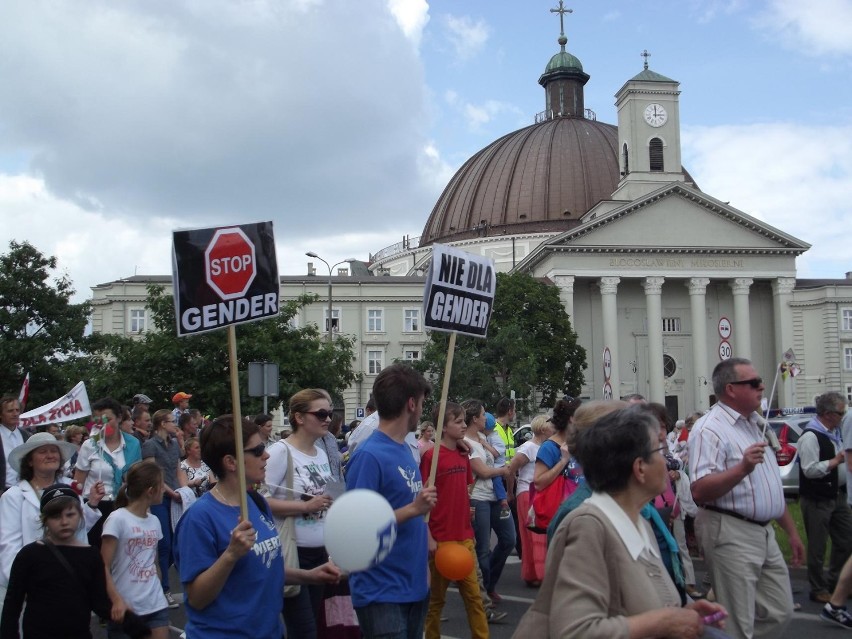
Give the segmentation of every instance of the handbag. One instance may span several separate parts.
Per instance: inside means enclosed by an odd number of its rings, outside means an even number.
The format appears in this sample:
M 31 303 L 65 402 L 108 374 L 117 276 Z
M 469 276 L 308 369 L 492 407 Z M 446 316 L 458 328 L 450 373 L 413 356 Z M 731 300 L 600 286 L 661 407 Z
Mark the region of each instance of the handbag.
M 546 533 L 548 526 L 555 515 L 559 507 L 564 500 L 566 495 L 566 480 L 564 475 L 560 474 L 544 489 L 535 491 L 531 498 L 532 509 L 534 516 L 533 526 L 529 528 L 535 532 L 542 533 Z M 531 490 L 535 487 L 531 484 Z
M 285 569 L 299 569 L 300 567 L 296 542 L 295 523 L 294 516 L 286 516 L 282 518 L 275 517 L 276 527 L 280 542 Z M 284 487 L 292 496 L 293 492 L 293 463 L 288 444 L 280 442 L 286 454 L 286 466 Z M 301 585 L 285 584 L 282 595 L 286 598 L 297 597 L 301 590 Z

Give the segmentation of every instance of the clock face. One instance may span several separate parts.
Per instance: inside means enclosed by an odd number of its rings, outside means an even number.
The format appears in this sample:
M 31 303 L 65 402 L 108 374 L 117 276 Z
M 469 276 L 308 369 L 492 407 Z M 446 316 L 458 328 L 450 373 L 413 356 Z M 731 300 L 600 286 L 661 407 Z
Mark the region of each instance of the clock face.
M 664 107 L 657 103 L 651 103 L 644 109 L 644 119 L 651 127 L 661 127 L 667 122 L 667 113 Z

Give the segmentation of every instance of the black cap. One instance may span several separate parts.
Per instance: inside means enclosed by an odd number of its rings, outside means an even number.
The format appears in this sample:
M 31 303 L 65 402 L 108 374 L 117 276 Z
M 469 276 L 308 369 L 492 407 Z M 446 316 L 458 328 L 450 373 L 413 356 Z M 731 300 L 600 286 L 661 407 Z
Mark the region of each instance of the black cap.
M 40 502 L 40 509 L 42 513 L 49 502 L 55 499 L 63 497 L 72 497 L 79 500 L 78 494 L 69 485 L 63 484 L 54 484 L 44 490 Z

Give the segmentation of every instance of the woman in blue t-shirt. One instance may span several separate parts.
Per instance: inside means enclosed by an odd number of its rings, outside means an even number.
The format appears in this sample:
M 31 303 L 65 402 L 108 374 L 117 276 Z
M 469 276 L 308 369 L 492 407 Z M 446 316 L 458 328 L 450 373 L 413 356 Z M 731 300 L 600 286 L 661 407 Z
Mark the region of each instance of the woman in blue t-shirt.
M 187 616 L 186 634 L 187 638 L 224 639 L 236 638 L 281 639 L 284 630 L 280 605 L 285 578 L 282 550 L 273 518 L 265 500 L 254 491 L 250 492 L 248 502 L 249 520 L 240 521 L 240 488 L 237 470 L 233 416 L 226 414 L 213 421 L 200 435 L 202 458 L 219 479 L 219 483 L 189 508 L 179 522 L 176 533 L 175 559 L 185 591 Z M 242 429 L 246 484 L 250 486 L 264 482 L 267 455 L 256 425 L 244 419 Z M 339 579 L 339 571 L 332 565 L 326 564 L 310 571 L 298 571 L 288 575 L 290 581 L 308 583 L 333 582 Z

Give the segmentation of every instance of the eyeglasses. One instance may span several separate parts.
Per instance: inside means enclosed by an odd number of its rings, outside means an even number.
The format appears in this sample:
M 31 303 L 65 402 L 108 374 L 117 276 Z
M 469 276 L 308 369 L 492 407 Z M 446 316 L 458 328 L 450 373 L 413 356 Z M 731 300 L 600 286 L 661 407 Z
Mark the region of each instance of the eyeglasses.
M 261 443 L 254 447 L 248 449 L 244 449 L 244 453 L 248 453 L 258 458 L 262 457 L 265 451 L 265 445 Z
M 846 415 L 846 411 L 845 410 L 843 411 L 826 411 L 828 412 L 836 415 L 842 418 L 843 417 Z
M 735 381 L 729 383 L 733 385 L 749 385 L 751 388 L 756 389 L 760 388 L 763 384 L 762 378 L 758 377 L 752 379 Z
M 645 457 L 646 459 L 651 457 L 654 453 L 661 452 L 659 453 L 664 454 L 664 451 L 668 451 L 668 446 L 664 446 L 650 450 L 646 456 Z
M 306 411 L 306 413 L 314 416 L 321 421 L 329 420 L 333 418 L 334 412 L 333 410 L 320 409 L 316 411 Z

